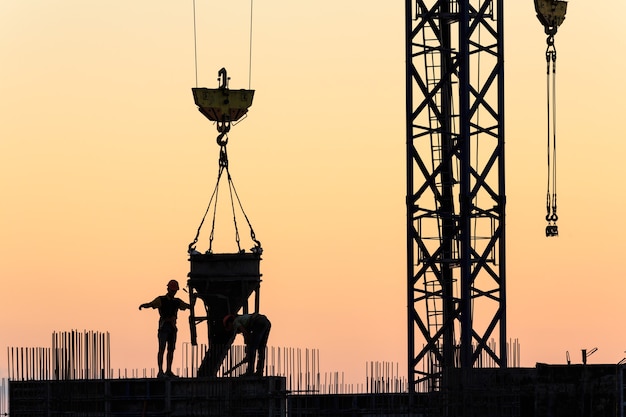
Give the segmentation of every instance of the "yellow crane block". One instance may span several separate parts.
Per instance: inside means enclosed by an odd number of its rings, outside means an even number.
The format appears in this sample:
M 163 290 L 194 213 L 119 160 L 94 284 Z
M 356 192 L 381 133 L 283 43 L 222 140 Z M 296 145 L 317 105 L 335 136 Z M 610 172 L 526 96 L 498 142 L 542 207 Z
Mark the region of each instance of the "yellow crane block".
M 247 90 L 243 89 L 237 90 L 231 90 L 227 88 L 219 88 L 215 89 L 203 88 L 192 88 L 195 103 L 201 113 L 211 121 L 224 122 L 233 122 L 238 120 L 245 115 L 252 104 L 254 94 L 254 90 Z
M 556 34 L 558 28 L 565 19 L 565 15 L 567 10 L 567 1 L 557 0 L 535 0 L 535 9 L 539 20 L 545 28 L 546 34 L 551 35 Z

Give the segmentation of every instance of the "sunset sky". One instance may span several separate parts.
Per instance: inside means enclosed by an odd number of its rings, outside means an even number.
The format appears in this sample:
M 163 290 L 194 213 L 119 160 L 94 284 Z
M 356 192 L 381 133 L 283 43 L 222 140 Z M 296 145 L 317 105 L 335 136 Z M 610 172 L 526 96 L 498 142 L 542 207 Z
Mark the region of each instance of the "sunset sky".
M 218 150 L 215 127 L 196 110 L 190 90 L 195 85 L 193 1 L 1 0 L 0 5 L 0 267 L 4 298 L 0 316 L 0 376 L 6 376 L 6 347 L 50 346 L 52 331 L 95 330 L 111 333 L 113 368 L 155 368 L 157 311 L 138 311 L 137 306 L 163 293 L 169 278 L 185 283 L 188 270 L 187 245 L 192 241 L 217 180 Z M 397 362 L 405 374 L 407 350 L 406 317 L 404 1 L 325 0 L 314 2 L 272 0 L 254 1 L 252 51 L 250 55 L 250 1 L 196 1 L 198 87 L 217 88 L 217 70 L 227 67 L 232 89 L 252 87 L 256 92 L 248 117 L 229 134 L 230 171 L 247 214 L 263 247 L 261 309 L 272 321 L 271 346 L 320 349 L 321 370 L 344 371 L 353 382 L 364 382 L 366 361 Z M 521 342 L 521 366 L 533 366 L 538 362 L 565 363 L 567 350 L 578 363 L 581 349 L 599 348 L 589 363 L 616 363 L 626 356 L 624 257 L 626 229 L 624 182 L 626 69 L 626 1 L 616 0 L 601 2 L 569 1 L 567 18 L 557 35 L 558 200 L 559 238 L 545 238 L 546 150 L 546 38 L 531 0 L 505 2 L 508 336 Z M 216 233 L 214 250 L 232 252 L 234 236 Z M 186 312 L 179 314 L 179 347 L 190 339 Z M 243 219 L 238 221 L 242 238 L 250 235 Z M 205 233 L 197 248 L 209 246 Z M 200 341 L 206 340 L 206 328 L 201 328 Z M 229 223 L 229 212 L 217 216 Z

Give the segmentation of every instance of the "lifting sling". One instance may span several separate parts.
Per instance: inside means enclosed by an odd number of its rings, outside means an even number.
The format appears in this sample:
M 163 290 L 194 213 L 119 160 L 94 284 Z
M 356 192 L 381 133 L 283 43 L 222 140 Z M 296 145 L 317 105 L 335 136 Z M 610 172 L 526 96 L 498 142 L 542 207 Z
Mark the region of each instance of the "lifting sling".
M 547 212 L 545 218 L 548 223 L 545 230 L 547 237 L 558 236 L 558 227 L 556 223 L 558 219 L 557 210 L 556 133 L 556 49 L 554 43 L 554 38 L 560 25 L 566 17 L 567 2 L 559 0 L 535 0 L 535 9 L 539 20 L 544 27 L 547 38 L 546 60 L 547 66 L 547 172 L 547 182 L 546 207 Z

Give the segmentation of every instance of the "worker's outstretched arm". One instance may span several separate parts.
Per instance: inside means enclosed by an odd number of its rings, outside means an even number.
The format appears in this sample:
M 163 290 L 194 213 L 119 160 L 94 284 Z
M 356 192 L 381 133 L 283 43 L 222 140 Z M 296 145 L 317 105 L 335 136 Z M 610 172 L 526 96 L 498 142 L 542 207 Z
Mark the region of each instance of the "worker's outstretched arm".
M 141 310 L 143 308 L 159 308 L 161 305 L 161 301 L 160 297 L 158 297 L 153 300 L 153 301 L 148 303 L 144 303 L 139 306 L 139 310 Z

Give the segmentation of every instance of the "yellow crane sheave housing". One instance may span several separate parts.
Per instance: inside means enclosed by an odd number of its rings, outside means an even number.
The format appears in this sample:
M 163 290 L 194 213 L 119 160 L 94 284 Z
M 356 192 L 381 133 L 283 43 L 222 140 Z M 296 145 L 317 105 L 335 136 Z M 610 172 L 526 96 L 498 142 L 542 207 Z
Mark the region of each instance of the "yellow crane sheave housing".
M 539 20 L 543 24 L 547 31 L 551 28 L 554 29 L 558 28 L 564 21 L 567 9 L 567 2 L 560 0 L 535 0 L 535 9 Z
M 247 90 L 243 89 L 237 90 L 232 90 L 225 88 L 210 89 L 208 88 L 192 88 L 195 103 L 201 113 L 211 121 L 226 122 L 230 122 L 237 121 L 247 113 L 248 109 L 252 104 L 254 94 L 254 90 Z

